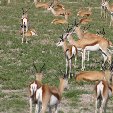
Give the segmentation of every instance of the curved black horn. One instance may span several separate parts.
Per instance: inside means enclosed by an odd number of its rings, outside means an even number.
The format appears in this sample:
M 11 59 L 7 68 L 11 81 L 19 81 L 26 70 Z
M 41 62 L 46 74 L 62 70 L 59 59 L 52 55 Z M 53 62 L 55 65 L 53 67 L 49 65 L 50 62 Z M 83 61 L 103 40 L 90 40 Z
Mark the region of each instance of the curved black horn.
M 33 60 L 33 67 L 35 68 L 36 72 L 37 74 L 38 72 L 38 71 L 34 62 Z
M 42 67 L 41 67 L 39 72 L 41 73 L 45 65 L 45 62 Z
M 22 8 L 23 14 L 25 14 L 24 8 Z

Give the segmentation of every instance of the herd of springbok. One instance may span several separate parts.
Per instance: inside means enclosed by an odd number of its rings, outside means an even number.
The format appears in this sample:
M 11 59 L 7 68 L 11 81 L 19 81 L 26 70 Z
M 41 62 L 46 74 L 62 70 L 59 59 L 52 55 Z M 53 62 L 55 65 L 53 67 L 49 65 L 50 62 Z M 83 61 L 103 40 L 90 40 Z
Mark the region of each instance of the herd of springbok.
M 112 42 L 108 39 L 104 37 L 105 32 L 103 27 L 103 31 L 98 31 L 97 34 L 92 33 L 85 29 L 83 30 L 81 26 L 84 25 L 88 24 L 94 20 L 91 18 L 93 7 L 89 6 L 89 7 L 84 9 L 80 8 L 76 15 L 79 21 L 78 23 L 76 18 L 71 26 L 68 24 L 68 27 L 66 31 L 61 35 L 60 40 L 56 45 L 58 47 L 62 47 L 65 56 L 66 64 L 66 72 L 63 76 L 59 78 L 59 87 L 49 86 L 51 85 L 46 84 L 42 84 L 43 74 L 42 70 L 44 66 L 41 68 L 40 72 L 38 72 L 34 63 L 33 64 L 36 70 L 36 78 L 29 86 L 30 100 L 29 98 L 30 108 L 30 113 L 32 113 L 32 104 L 36 104 L 35 113 L 45 113 L 47 108 L 49 108 L 49 113 L 53 113 L 51 108 L 55 108 L 54 113 L 58 113 L 58 107 L 60 103 L 62 96 L 62 94 L 65 88 L 67 89 L 69 88 L 68 83 L 68 79 L 73 77 L 72 74 L 72 59 L 75 58 L 75 67 L 76 69 L 77 56 L 79 51 L 82 55 L 81 68 L 82 71 L 77 74 L 76 75 L 76 72 L 74 77 L 75 81 L 98 81 L 95 86 L 95 113 L 99 112 L 100 113 L 106 113 L 106 110 L 107 102 L 109 98 L 113 93 L 113 84 L 112 80 L 113 76 L 113 74 L 112 50 L 111 51 L 110 46 L 112 49 L 113 46 Z M 56 25 L 57 24 L 66 24 L 69 23 L 68 20 L 72 13 L 70 9 L 66 9 L 64 5 L 58 0 L 54 0 L 49 2 L 43 2 L 36 0 L 34 0 L 34 4 L 36 8 L 43 8 L 43 9 L 51 12 L 55 18 L 51 23 Z M 96 52 L 100 50 L 100 51 L 103 57 L 102 70 L 103 71 L 84 71 L 85 69 L 86 52 L 88 53 L 88 57 L 87 59 L 89 62 L 89 52 L 94 51 Z M 23 14 L 21 20 L 21 27 L 22 43 L 26 42 L 27 44 L 28 42 L 28 37 L 35 36 L 37 36 L 35 29 L 29 27 L 29 21 L 27 13 L 28 12 L 23 9 Z M 113 5 L 112 5 L 106 0 L 101 0 L 100 3 L 100 9 L 101 11 L 100 16 L 103 18 L 107 18 L 109 13 L 110 13 L 111 18 L 109 27 L 110 26 L 111 28 L 113 21 Z M 72 37 L 75 33 L 78 39 L 79 40 L 76 40 Z M 105 69 L 105 65 L 106 61 L 108 64 L 109 69 Z M 81 2 L 85 2 L 85 0 L 84 1 Z

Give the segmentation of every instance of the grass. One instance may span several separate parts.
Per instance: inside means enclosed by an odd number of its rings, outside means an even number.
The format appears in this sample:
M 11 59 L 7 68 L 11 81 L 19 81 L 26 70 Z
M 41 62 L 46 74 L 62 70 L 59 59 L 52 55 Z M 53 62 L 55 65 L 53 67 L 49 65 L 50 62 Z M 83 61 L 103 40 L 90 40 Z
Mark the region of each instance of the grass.
M 51 13 L 42 9 L 36 9 L 33 4 L 32 9 L 30 9 L 28 13 L 30 24 L 31 27 L 36 29 L 38 35 L 37 37 L 33 37 L 30 39 L 28 44 L 21 44 L 21 37 L 19 33 L 20 24 L 22 12 L 22 7 L 28 7 L 32 4 L 27 0 L 20 0 L 16 3 L 12 3 L 8 5 L 5 0 L 1 0 L 2 4 L 0 6 L 0 62 L 0 92 L 1 90 L 0 97 L 0 112 L 5 113 L 21 113 L 28 113 L 28 91 L 27 89 L 29 84 L 34 78 L 35 70 L 34 70 L 32 65 L 33 61 L 34 60 L 38 69 L 39 70 L 41 66 L 45 63 L 46 64 L 44 72 L 45 76 L 43 80 L 43 83 L 49 83 L 50 85 L 54 85 L 58 86 L 59 81 L 57 79 L 55 75 L 60 76 L 61 76 L 60 71 L 60 69 L 64 71 L 65 73 L 65 62 L 64 55 L 62 51 L 62 48 L 57 48 L 55 44 L 59 41 L 59 37 L 63 32 L 64 34 L 64 29 L 66 29 L 67 25 L 54 25 L 50 24 L 54 17 Z M 97 9 L 93 9 L 93 14 L 91 17 L 94 21 L 90 24 L 91 26 L 89 29 L 90 32 L 96 33 L 96 30 L 99 29 L 105 28 L 106 33 L 105 37 L 111 40 L 112 42 L 113 31 L 112 33 L 112 28 L 109 28 L 109 18 L 107 22 L 106 21 L 106 20 L 100 18 L 100 10 L 99 8 Z M 70 83 L 72 88 L 71 90 L 65 92 L 63 96 L 70 101 L 70 109 L 74 106 L 80 106 L 79 102 L 77 104 L 73 101 L 79 101 L 79 99 L 80 99 L 82 94 L 87 94 L 91 95 L 93 93 L 86 90 L 80 89 L 75 89 L 80 86 L 89 85 L 89 83 L 72 84 L 74 83 L 70 79 Z M 76 17 L 78 21 L 78 19 L 76 16 L 77 10 L 78 12 L 79 7 L 87 7 L 90 2 L 92 7 L 99 7 L 100 4 L 98 0 L 95 0 L 93 3 L 92 0 L 86 0 L 86 2 L 79 1 L 81 2 L 75 4 L 75 0 L 63 0 L 61 1 L 67 8 L 69 7 L 72 13 L 71 17 L 69 18 L 69 22 L 71 25 Z M 100 68 L 100 64 L 95 62 L 95 61 L 100 62 L 100 53 L 95 52 L 91 52 L 90 58 L 90 62 L 87 62 L 87 66 L 86 70 L 99 70 Z M 81 60 L 79 57 L 78 59 L 76 71 L 80 71 L 81 65 Z M 91 65 L 95 63 L 95 67 Z M 77 38 L 74 34 L 74 38 L 77 39 Z M 15 93 L 14 92 L 15 90 L 19 91 Z M 73 69 L 73 72 L 75 72 L 75 69 Z M 111 99 L 111 102 L 113 102 L 113 99 Z M 85 111 L 87 112 L 86 108 L 85 110 Z M 61 113 L 65 112 L 61 111 Z M 94 108 L 94 106 L 91 107 Z

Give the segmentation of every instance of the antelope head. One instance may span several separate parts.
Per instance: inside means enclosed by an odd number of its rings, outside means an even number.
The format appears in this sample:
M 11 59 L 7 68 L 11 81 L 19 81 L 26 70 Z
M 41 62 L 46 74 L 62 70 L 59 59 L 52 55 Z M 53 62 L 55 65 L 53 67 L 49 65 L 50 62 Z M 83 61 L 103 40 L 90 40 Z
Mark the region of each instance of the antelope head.
M 43 75 L 43 70 L 45 66 L 45 62 L 43 65 L 40 69 L 39 72 L 37 69 L 35 64 L 34 63 L 33 61 L 33 67 L 35 68 L 36 72 L 35 76 L 36 80 L 41 82 L 44 76 L 43 77 L 44 73 Z
M 54 8 L 54 5 L 52 1 L 51 3 L 48 7 L 47 10 L 49 11 Z
M 57 47 L 62 46 L 63 46 L 64 42 L 63 36 L 64 35 L 60 36 L 60 40 L 56 45 Z

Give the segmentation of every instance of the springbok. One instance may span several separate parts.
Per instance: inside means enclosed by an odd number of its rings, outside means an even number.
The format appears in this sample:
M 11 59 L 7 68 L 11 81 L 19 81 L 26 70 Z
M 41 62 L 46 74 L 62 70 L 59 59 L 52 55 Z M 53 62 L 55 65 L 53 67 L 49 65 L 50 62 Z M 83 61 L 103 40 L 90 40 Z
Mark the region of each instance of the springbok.
M 77 16 L 82 17 L 89 17 L 92 13 L 92 7 L 88 7 L 88 10 L 86 10 L 80 9 L 77 14 Z
M 52 12 L 54 16 L 64 16 L 67 21 L 69 15 L 71 14 L 69 10 L 65 10 L 65 9 L 61 7 L 53 8 L 56 7 L 52 4 L 54 3 L 52 3 L 47 10 Z
M 39 2 L 36 0 L 34 0 L 35 6 L 37 8 L 42 8 L 47 9 L 49 5 L 49 3 L 43 3 L 39 1 Z
M 42 85 L 43 72 L 42 71 L 44 67 L 45 64 L 41 67 L 39 73 L 34 63 L 33 61 L 33 66 L 35 69 L 36 70 L 35 79 L 31 84 L 30 82 L 29 89 L 29 94 L 30 92 L 29 99 L 30 109 L 30 113 L 32 113 L 32 106 L 33 102 L 35 105 L 37 103 L 36 98 L 36 93 L 37 89 L 39 89 Z M 36 107 L 37 107 L 37 106 L 36 105 Z
M 24 31 L 23 32 L 27 31 L 26 32 L 29 30 L 28 29 L 28 18 L 27 11 L 26 13 L 22 7 L 23 13 L 21 20 L 21 27 L 22 27 Z
M 78 21 L 80 21 L 80 24 L 84 24 L 85 25 L 93 21 L 91 20 L 93 19 L 87 18 L 82 18 Z
M 60 46 L 62 46 L 65 56 L 66 62 L 66 73 L 67 75 L 69 71 L 68 79 L 69 77 L 70 79 L 72 72 L 71 73 L 72 68 L 72 58 L 75 57 L 75 66 L 76 64 L 77 50 L 77 48 L 73 45 L 71 45 L 67 44 L 66 39 L 63 39 L 63 37 L 59 37 L 61 38 L 60 41 L 55 45 Z M 68 71 L 68 69 L 69 69 L 69 70 Z
M 110 65 L 111 63 L 111 53 L 109 49 L 110 45 L 111 47 L 113 46 L 112 42 L 102 37 L 95 34 L 89 33 L 88 32 L 84 33 L 83 34 L 82 36 L 80 32 L 80 35 L 84 38 L 78 39 L 80 40 L 75 41 L 71 35 L 75 30 L 76 29 L 78 25 L 74 26 L 74 27 L 72 31 L 70 30 L 72 29 L 67 29 L 67 33 L 64 33 L 63 38 L 64 39 L 66 39 L 66 37 L 71 45 L 75 45 L 76 46 L 78 50 L 82 50 L 83 51 L 82 54 L 82 70 L 86 69 L 85 68 L 85 52 L 88 51 L 94 51 L 101 50 L 102 55 L 104 59 L 104 61 L 102 65 L 104 66 L 104 65 L 107 60 Z
M 63 78 L 60 78 L 60 81 L 58 89 L 57 87 L 53 87 L 45 84 L 46 85 L 42 85 L 38 90 L 37 88 L 36 94 L 36 98 L 37 102 L 36 107 L 37 105 L 36 113 L 44 113 L 46 112 L 46 108 L 49 107 L 49 113 L 52 113 L 52 107 L 55 107 L 55 113 L 58 113 L 58 106 L 61 100 L 62 96 L 62 94 L 64 90 L 67 86 L 67 82 L 68 84 L 67 79 L 65 74 Z
M 104 80 L 99 81 L 95 86 L 95 98 L 96 96 L 95 101 L 95 113 L 98 113 L 96 112 L 100 111 L 100 113 L 106 113 L 107 102 L 109 98 L 109 97 L 113 95 L 113 60 L 112 62 L 109 70 L 110 72 L 108 75 L 110 74 L 111 76 L 109 82 L 106 78 L 106 76 L 102 79 Z
M 95 95 L 96 99 L 95 97 L 95 113 L 97 113 L 99 111 L 101 113 L 106 113 L 107 101 L 108 103 L 109 96 L 110 98 L 113 94 L 113 83 L 112 85 L 108 85 L 110 84 L 105 80 L 100 81 L 97 85 L 96 83 L 95 90 L 96 94 Z
M 106 2 L 106 0 L 102 0 L 101 3 L 101 19 L 102 17 L 107 18 L 107 8 L 104 6 L 103 5 L 104 2 Z
M 30 29 L 26 32 L 23 32 L 23 27 L 20 32 L 22 35 L 23 33 L 22 39 L 22 43 L 24 43 L 24 40 L 27 44 L 28 42 L 28 38 L 32 37 L 33 36 L 37 36 L 36 30 L 34 29 Z
M 65 19 L 54 19 L 51 23 L 56 25 L 57 24 L 68 24 L 68 21 Z
M 111 16 L 110 25 L 108 26 L 112 26 L 113 22 L 113 5 L 110 5 L 108 1 L 105 1 L 102 5 L 102 6 L 108 8 L 106 9 L 110 12 Z
M 75 76 L 75 81 L 79 82 L 82 81 L 100 81 L 104 79 L 105 77 L 106 79 L 110 84 L 110 81 L 112 76 L 110 71 L 108 70 L 104 70 L 106 71 L 83 71 L 79 73 L 76 75 Z

